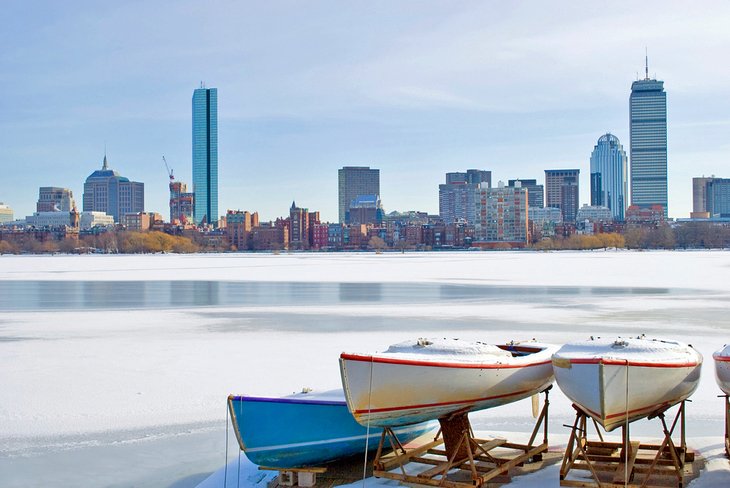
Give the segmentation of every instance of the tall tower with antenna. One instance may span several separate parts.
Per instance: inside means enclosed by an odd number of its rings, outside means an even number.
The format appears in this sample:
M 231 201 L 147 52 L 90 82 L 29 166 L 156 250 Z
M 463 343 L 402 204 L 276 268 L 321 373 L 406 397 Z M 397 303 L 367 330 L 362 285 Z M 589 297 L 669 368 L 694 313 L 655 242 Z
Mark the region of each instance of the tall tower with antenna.
M 667 115 L 666 94 L 662 81 L 648 77 L 648 51 L 645 55 L 645 79 L 632 82 L 630 100 L 630 172 L 631 204 L 647 209 L 657 205 L 662 206 L 666 218 L 668 214 L 667 141 Z

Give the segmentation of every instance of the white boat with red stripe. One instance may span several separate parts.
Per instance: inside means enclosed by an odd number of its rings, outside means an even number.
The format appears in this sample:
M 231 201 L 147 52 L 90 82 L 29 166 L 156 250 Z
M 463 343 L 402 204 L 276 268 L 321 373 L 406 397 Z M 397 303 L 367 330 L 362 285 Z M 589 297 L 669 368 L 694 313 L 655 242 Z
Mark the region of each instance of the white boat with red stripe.
M 689 397 L 698 387 L 703 356 L 689 345 L 678 342 L 646 338 L 642 336 L 635 338 L 600 338 L 566 344 L 552 356 L 556 381 L 563 393 L 588 415 L 592 417 L 608 431 L 625 424 L 663 411 Z
M 529 397 L 544 390 L 553 382 L 551 356 L 559 346 L 538 343 L 534 341 L 496 345 L 453 339 L 420 339 L 394 345 L 384 352 L 373 354 L 359 354 L 341 353 L 340 366 L 343 385 L 349 410 L 360 424 L 381 427 L 392 427 L 441 418 L 457 412 L 467 412 L 496 407 Z
M 724 348 L 714 353 L 713 357 L 715 364 L 715 368 L 716 380 L 720 388 L 726 395 L 730 395 L 730 345 L 726 345 Z

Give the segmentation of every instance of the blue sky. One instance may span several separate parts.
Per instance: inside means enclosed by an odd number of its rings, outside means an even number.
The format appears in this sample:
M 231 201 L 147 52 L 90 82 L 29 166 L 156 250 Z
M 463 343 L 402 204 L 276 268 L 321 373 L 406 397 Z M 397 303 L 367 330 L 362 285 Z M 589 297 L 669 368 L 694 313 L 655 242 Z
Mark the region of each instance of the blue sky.
M 264 221 L 287 213 L 292 200 L 332 221 L 337 219 L 337 169 L 345 165 L 368 165 L 381 169 L 381 195 L 386 210 L 438 211 L 438 187 L 446 172 L 475 168 L 492 170 L 494 182 L 518 177 L 544 179 L 544 168 L 581 168 L 581 202 L 589 202 L 589 156 L 598 138 L 607 131 L 619 136 L 628 154 L 628 101 L 631 83 L 643 69 L 645 45 L 649 50 L 649 74 L 663 80 L 668 94 L 670 217 L 686 217 L 691 209 L 691 177 L 704 175 L 730 176 L 730 2 L 492 2 L 478 1 L 258 2 L 222 1 L 132 2 L 41 2 L 4 0 L 1 14 L 0 84 L 0 198 L 20 217 L 33 213 L 39 186 L 71 187 L 80 207 L 84 179 L 101 164 L 106 144 L 110 166 L 131 179 L 145 182 L 146 208 L 168 217 L 167 177 L 161 157 L 165 155 L 179 180 L 191 183 L 191 96 L 201 81 L 219 90 L 219 209 L 257 210 Z

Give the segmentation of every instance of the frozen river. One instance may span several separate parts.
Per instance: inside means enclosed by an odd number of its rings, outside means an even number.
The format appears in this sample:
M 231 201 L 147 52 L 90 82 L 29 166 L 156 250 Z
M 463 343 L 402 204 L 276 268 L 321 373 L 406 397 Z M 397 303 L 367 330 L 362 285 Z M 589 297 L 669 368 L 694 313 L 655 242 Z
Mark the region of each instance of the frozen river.
M 283 395 L 305 387 L 327 389 L 339 386 L 337 358 L 342 351 L 371 352 L 410 338 L 435 335 L 494 342 L 532 338 L 557 343 L 599 335 L 647 335 L 690 342 L 706 356 L 702 382 L 688 409 L 689 438 L 722 440 L 722 406 L 713 377 L 711 353 L 730 340 L 730 253 L 724 252 L 481 252 L 386 254 L 346 254 L 90 256 L 0 256 L 0 486 L 195 486 L 225 463 L 225 399 L 229 393 Z M 476 430 L 526 432 L 531 429 L 530 404 L 481 412 L 471 417 Z M 551 431 L 560 435 L 573 415 L 569 404 L 556 389 L 551 398 Z M 652 428 L 635 424 L 634 433 L 652 436 Z M 710 440 L 700 442 L 710 457 L 717 453 Z

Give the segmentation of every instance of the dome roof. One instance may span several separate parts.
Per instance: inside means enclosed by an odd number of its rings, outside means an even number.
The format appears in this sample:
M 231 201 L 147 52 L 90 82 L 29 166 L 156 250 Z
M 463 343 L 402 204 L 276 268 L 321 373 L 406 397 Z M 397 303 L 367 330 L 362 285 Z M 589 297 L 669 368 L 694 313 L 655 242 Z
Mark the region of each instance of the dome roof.
M 620 144 L 620 142 L 618 138 L 614 135 L 610 133 L 606 133 L 598 139 L 598 143 L 607 143 Z
M 109 169 L 106 154 L 104 156 L 102 169 L 94 171 L 87 179 L 87 181 L 92 180 L 106 180 L 112 178 L 117 178 L 121 181 L 130 181 L 126 178 L 120 177 L 119 173 L 113 170 Z

